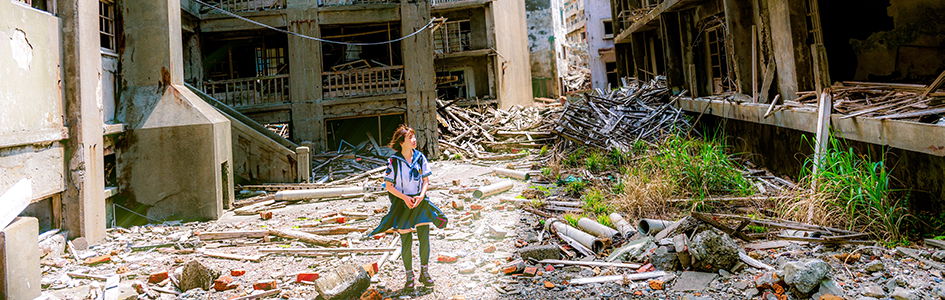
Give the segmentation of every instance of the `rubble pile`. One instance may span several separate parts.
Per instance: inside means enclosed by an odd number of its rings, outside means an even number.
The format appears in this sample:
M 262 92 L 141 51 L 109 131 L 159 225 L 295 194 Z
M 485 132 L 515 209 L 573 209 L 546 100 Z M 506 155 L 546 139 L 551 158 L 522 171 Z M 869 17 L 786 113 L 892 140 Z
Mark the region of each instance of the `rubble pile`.
M 936 92 L 932 89 L 919 85 L 848 82 L 842 82 L 828 89 L 833 105 L 833 110 L 843 115 L 842 119 L 857 117 L 868 117 L 882 119 L 899 119 L 919 122 L 944 124 L 945 108 L 945 93 Z M 782 108 L 791 107 L 817 110 L 819 103 L 819 93 L 812 91 L 798 92 L 798 98 L 793 101 L 786 101 Z
M 668 88 L 663 77 L 658 77 L 648 82 L 636 81 L 609 92 L 598 91 L 586 94 L 583 101 L 568 103 L 556 124 L 553 132 L 581 144 L 607 149 L 614 148 L 625 150 L 631 149 L 631 145 L 640 140 L 652 142 L 657 140 L 665 134 L 678 130 L 686 130 L 691 126 L 679 108 L 673 106 Z
M 338 150 L 314 154 L 311 157 L 313 166 L 312 173 L 313 182 L 318 183 L 323 183 L 337 181 L 351 176 L 368 172 L 375 172 L 386 167 L 387 163 L 386 159 L 395 153 L 393 149 L 380 145 L 378 145 L 374 137 L 368 134 L 369 142 L 365 142 L 355 146 L 343 142 L 341 146 Z
M 483 160 L 502 160 L 522 157 L 527 153 L 522 149 L 538 149 L 555 138 L 550 131 L 552 124 L 547 121 L 556 118 L 560 111 L 560 105 L 547 105 L 528 107 L 515 106 L 505 110 L 494 109 L 488 106 L 460 108 L 441 101 L 437 113 L 440 136 L 439 144 L 447 155 L 459 154 L 467 158 Z M 494 154 L 507 151 L 512 153 L 506 154 Z

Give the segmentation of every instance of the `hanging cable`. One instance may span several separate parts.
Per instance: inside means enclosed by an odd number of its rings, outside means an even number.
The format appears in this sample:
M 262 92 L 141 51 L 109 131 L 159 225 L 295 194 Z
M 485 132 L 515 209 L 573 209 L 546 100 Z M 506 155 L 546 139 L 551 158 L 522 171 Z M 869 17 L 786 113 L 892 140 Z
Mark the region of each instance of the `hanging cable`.
M 259 22 L 246 18 L 234 13 L 199 0 L 194 0 L 195 2 L 213 9 L 219 11 L 224 14 L 258 26 L 284 33 L 290 35 L 306 39 L 327 43 L 345 45 L 367 46 L 376 45 L 383 45 L 401 41 L 411 37 L 431 27 L 437 19 L 433 18 L 425 25 L 416 31 L 402 37 L 392 40 L 377 42 L 347 42 L 328 40 L 310 36 L 282 29 L 278 28 Z

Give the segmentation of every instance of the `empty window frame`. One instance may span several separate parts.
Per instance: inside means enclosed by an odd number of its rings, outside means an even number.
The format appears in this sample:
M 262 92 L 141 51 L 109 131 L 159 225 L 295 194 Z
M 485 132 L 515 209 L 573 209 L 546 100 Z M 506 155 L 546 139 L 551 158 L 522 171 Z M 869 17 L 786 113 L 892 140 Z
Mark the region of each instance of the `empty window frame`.
M 724 28 L 721 24 L 705 29 L 708 68 L 711 81 L 712 94 L 720 94 L 732 90 L 733 87 L 730 79 L 729 72 L 726 47 L 725 43 Z
M 117 45 L 116 6 L 113 0 L 99 0 L 99 20 L 100 42 L 100 48 L 112 51 L 117 51 Z
M 286 49 L 282 47 L 274 48 L 268 48 L 264 46 L 255 47 L 256 73 L 257 76 L 271 76 L 281 74 L 285 74 L 288 72 L 287 67 L 288 66 L 286 53 Z
M 449 53 L 470 50 L 470 43 L 471 25 L 470 20 L 447 21 L 434 35 L 434 48 L 436 53 Z
M 469 88 L 466 79 L 466 74 L 464 70 L 455 70 L 451 71 L 436 72 L 437 96 L 438 98 L 444 100 L 465 99 L 470 97 Z
M 613 22 L 611 19 L 607 19 L 602 21 L 603 25 L 604 37 L 606 39 L 611 39 L 614 37 L 614 33 Z

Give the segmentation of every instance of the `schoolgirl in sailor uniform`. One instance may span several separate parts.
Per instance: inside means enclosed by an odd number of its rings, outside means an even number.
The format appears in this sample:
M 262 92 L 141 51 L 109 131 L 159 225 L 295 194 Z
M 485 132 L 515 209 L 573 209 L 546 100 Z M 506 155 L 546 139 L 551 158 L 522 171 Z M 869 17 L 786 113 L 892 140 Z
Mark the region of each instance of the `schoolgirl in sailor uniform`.
M 429 186 L 429 177 L 432 173 L 429 168 L 429 162 L 423 153 L 415 149 L 416 145 L 415 130 L 402 124 L 394 133 L 389 146 L 398 152 L 389 158 L 384 180 L 391 206 L 388 212 L 382 219 L 380 223 L 369 235 L 393 231 L 401 234 L 402 256 L 405 268 L 406 278 L 404 289 L 411 289 L 415 286 L 412 268 L 412 232 L 417 232 L 420 244 L 419 251 L 421 266 L 419 281 L 425 285 L 432 285 L 433 281 L 427 269 L 430 254 L 429 237 L 430 224 L 441 228 L 445 226 L 447 221 L 445 214 L 434 204 L 430 200 L 426 193 Z

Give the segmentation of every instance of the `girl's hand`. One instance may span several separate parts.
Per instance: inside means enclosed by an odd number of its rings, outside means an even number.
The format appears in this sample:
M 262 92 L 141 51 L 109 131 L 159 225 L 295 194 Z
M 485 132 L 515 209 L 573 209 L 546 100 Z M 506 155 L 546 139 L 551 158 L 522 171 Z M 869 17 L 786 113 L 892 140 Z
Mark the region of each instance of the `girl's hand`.
M 424 200 L 424 196 L 422 195 L 414 197 L 413 196 L 413 201 L 414 205 L 410 208 L 414 208 L 418 206 Z
M 411 208 L 415 207 L 413 198 L 409 197 L 410 196 L 406 196 L 402 198 L 401 198 L 405 203 L 405 204 L 407 207 L 413 209 Z

